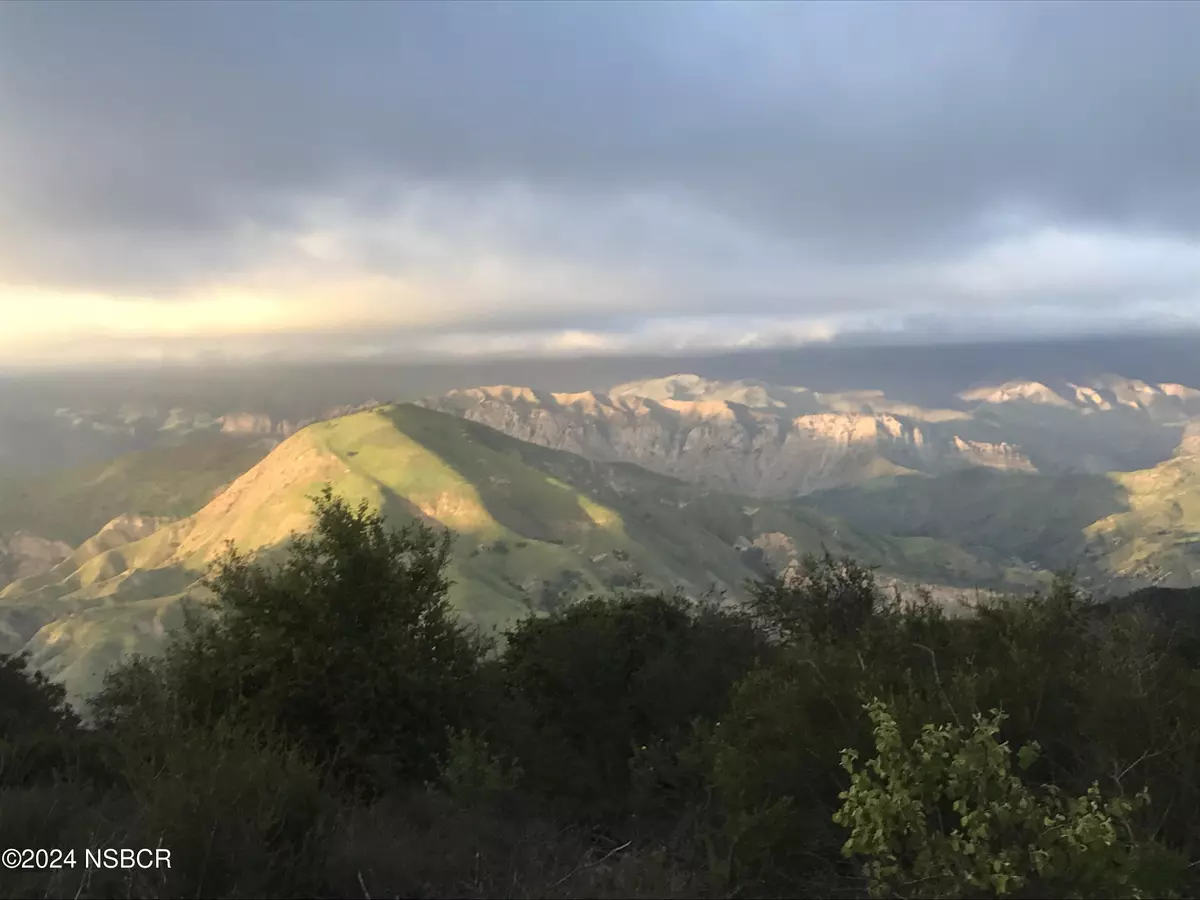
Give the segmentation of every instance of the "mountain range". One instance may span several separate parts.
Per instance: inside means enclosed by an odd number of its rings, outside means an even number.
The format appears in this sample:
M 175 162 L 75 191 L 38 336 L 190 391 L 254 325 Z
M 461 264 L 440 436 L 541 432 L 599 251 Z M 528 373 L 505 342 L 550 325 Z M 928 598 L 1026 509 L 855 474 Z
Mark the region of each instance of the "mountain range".
M 309 523 L 309 498 L 325 483 L 352 502 L 365 500 L 397 522 L 420 519 L 454 531 L 453 601 L 465 616 L 488 628 L 593 592 L 644 584 L 696 594 L 716 588 L 737 599 L 745 580 L 824 548 L 877 566 L 886 582 L 929 585 L 941 598 L 971 591 L 1024 589 L 1045 583 L 1051 570 L 1071 566 L 1097 592 L 1111 595 L 1151 585 L 1190 586 L 1200 577 L 1200 390 L 1109 376 L 1077 382 L 1012 382 L 972 387 L 935 409 L 889 399 L 884 391 L 826 393 L 756 381 L 720 381 L 682 374 L 580 393 L 552 393 L 514 385 L 450 391 L 415 403 L 367 404 L 293 422 L 245 412 L 203 416 L 180 409 L 140 411 L 131 427 L 144 445 L 104 460 L 0 481 L 0 652 L 28 650 L 36 664 L 79 696 L 95 688 L 106 667 L 130 651 L 152 650 L 180 615 L 180 599 L 204 594 L 198 582 L 229 542 L 268 559 Z M 59 416 L 91 431 L 111 413 Z
M 824 393 L 754 382 L 715 382 L 692 374 L 619 385 L 606 393 L 559 394 L 506 386 L 457 391 L 424 402 L 430 407 L 481 422 L 520 439 L 600 459 L 628 461 L 708 486 L 762 496 L 794 496 L 883 476 L 919 473 L 935 475 L 970 467 L 1046 473 L 1129 471 L 1153 466 L 1171 457 L 1183 442 L 1186 429 L 1200 418 L 1200 391 L 1174 384 L 1156 385 L 1110 376 L 1086 385 L 1067 383 L 1061 393 L 1040 382 L 1013 382 L 960 392 L 954 407 L 929 409 L 890 400 L 883 391 Z

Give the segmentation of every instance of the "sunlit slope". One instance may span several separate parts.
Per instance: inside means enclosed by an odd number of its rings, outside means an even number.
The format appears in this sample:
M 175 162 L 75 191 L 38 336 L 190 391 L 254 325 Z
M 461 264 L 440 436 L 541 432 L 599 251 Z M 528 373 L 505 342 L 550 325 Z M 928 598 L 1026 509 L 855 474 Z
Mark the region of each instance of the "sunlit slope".
M 1174 457 L 1149 469 L 1103 475 L 1055 475 L 973 470 L 932 477 L 906 477 L 818 493 L 806 500 L 826 514 L 846 519 L 860 528 L 870 528 L 901 537 L 924 537 L 955 542 L 975 558 L 1019 566 L 1034 564 L 1045 568 L 1074 567 L 1095 589 L 1116 594 L 1152 584 L 1180 587 L 1200 585 L 1200 460 L 1195 441 L 1185 441 Z
M 144 523 L 117 523 L 81 546 L 71 558 L 47 574 L 18 581 L 0 592 L 0 650 L 30 649 L 38 666 L 67 683 L 75 696 L 93 689 L 106 668 L 129 651 L 152 649 L 179 614 L 179 602 L 230 542 L 245 552 L 272 554 L 285 546 L 290 534 L 310 528 L 310 498 L 326 483 L 352 503 L 365 500 L 398 524 L 417 518 L 455 532 L 452 601 L 469 619 L 489 627 L 587 593 L 644 582 L 697 593 L 716 587 L 736 591 L 767 562 L 780 567 L 799 554 L 822 549 L 850 553 L 900 578 L 960 585 L 998 584 L 1022 574 L 985 564 L 941 541 L 873 538 L 797 504 L 769 503 L 699 488 L 628 464 L 604 463 L 518 441 L 482 425 L 411 405 L 378 408 L 310 426 L 289 438 L 194 515 L 151 529 Z
M 1113 474 L 1112 480 L 1124 493 L 1124 509 L 1098 520 L 1087 529 L 1089 563 L 1115 575 L 1143 582 L 1178 587 L 1200 586 L 1200 455 L 1185 453 L 1145 471 Z

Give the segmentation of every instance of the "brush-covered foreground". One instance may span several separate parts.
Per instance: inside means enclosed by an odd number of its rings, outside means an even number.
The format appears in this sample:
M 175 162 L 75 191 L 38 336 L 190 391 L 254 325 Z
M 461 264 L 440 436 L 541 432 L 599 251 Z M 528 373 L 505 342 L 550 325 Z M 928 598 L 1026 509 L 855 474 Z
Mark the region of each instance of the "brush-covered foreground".
M 907 599 L 879 590 L 871 570 L 846 559 L 811 559 L 788 577 L 767 576 L 750 585 L 745 609 L 639 590 L 588 599 L 521 619 L 499 642 L 486 640 L 455 616 L 449 600 L 452 540 L 418 522 L 396 530 L 366 505 L 355 508 L 326 491 L 315 501 L 315 528 L 271 564 L 228 552 L 208 577 L 210 604 L 196 608 L 158 656 L 136 658 L 111 671 L 81 722 L 58 687 L 10 655 L 0 668 L 0 847 L 161 847 L 171 851 L 171 868 L 5 870 L 0 895 L 8 897 L 392 897 L 1197 896 L 1200 829 L 1200 637 L 1178 594 L 1160 592 L 1098 606 L 1061 579 L 1046 594 L 988 604 L 953 619 L 919 596 Z

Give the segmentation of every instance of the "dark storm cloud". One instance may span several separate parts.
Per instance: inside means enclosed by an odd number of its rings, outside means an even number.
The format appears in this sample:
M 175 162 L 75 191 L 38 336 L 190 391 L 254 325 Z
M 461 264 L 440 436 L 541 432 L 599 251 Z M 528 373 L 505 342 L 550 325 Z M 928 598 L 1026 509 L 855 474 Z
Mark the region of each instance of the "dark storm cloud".
M 435 192 L 416 228 L 455 221 L 463 211 L 444 197 L 477 197 L 517 185 L 529 195 L 529 216 L 493 224 L 500 244 L 551 256 L 709 272 L 729 264 L 777 276 L 791 257 L 858 266 L 953 260 L 1022 222 L 1193 239 L 1200 228 L 1200 3 L 559 4 L 84 3 L 0 4 L 0 279 L 157 293 L 230 277 L 279 251 L 296 233 L 315 227 L 313 201 L 335 196 L 348 217 L 371 218 Z M 365 233 L 352 255 L 375 271 L 414 265 L 403 248 Z M 623 197 L 668 198 L 680 218 L 603 216 L 598 206 Z M 800 291 L 805 309 L 870 286 L 874 303 L 905 303 L 880 296 L 875 282 Z

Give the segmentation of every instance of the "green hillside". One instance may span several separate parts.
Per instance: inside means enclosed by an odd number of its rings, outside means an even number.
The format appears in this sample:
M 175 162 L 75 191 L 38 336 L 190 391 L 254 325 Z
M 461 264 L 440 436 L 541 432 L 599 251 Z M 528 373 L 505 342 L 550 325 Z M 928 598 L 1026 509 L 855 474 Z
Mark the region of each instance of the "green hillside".
M 886 576 L 965 587 L 1030 581 L 1029 573 L 987 563 L 937 540 L 876 538 L 800 505 L 759 501 L 702 489 L 626 464 L 605 464 L 515 440 L 484 426 L 412 405 L 376 409 L 309 426 L 283 443 L 196 513 L 147 533 L 99 534 L 53 571 L 13 583 L 0 592 L 0 652 L 29 648 L 36 664 L 80 694 L 93 688 L 105 668 L 129 651 L 153 649 L 179 613 L 179 601 L 231 541 L 246 552 L 272 553 L 285 545 L 290 534 L 310 527 L 310 498 L 325 483 L 354 504 L 364 499 L 396 521 L 419 517 L 452 529 L 456 536 L 451 598 L 463 615 L 484 626 L 501 626 L 528 612 L 548 610 L 575 596 L 644 582 L 699 593 L 715 587 L 735 592 L 767 563 L 780 567 L 799 554 L 827 549 L 880 565 Z
M 197 433 L 180 442 L 127 454 L 110 460 L 28 478 L 0 478 L 0 534 L 21 530 L 77 546 L 117 516 L 122 514 L 177 518 L 193 514 L 221 490 L 265 456 L 274 444 L 255 436 Z
M 1087 564 L 1111 573 L 1140 581 L 1178 587 L 1193 587 L 1200 583 L 1200 455 L 1182 454 L 1153 468 L 1137 472 L 1113 474 L 1112 481 L 1125 496 L 1124 508 L 1093 523 L 1087 530 Z
M 1183 588 L 1200 582 L 1200 456 L 1183 451 L 1177 456 L 1147 470 L 1103 475 L 1055 475 L 975 469 L 933 477 L 903 477 L 821 492 L 805 500 L 826 514 L 845 518 L 856 526 L 901 537 L 924 537 L 953 542 L 971 555 L 995 564 L 1035 565 L 1047 569 L 1077 567 L 1085 581 L 1106 592 L 1121 592 L 1156 583 Z

